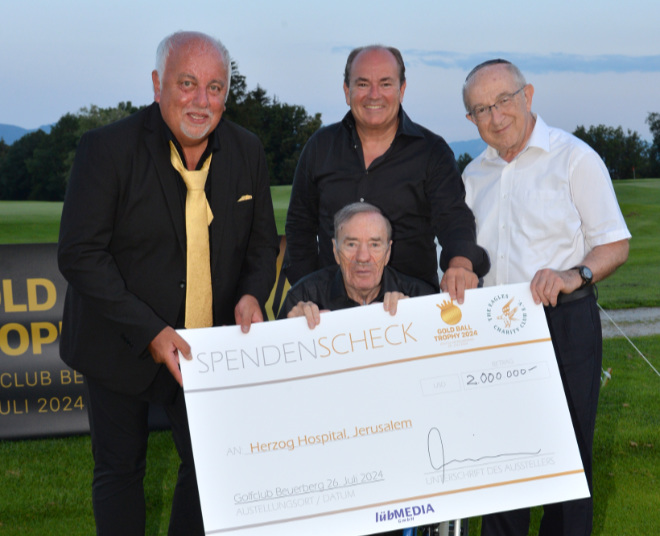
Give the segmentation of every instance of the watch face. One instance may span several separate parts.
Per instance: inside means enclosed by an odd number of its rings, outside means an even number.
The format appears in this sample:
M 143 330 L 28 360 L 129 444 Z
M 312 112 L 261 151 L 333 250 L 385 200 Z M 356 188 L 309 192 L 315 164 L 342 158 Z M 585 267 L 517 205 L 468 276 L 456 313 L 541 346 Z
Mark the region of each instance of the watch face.
M 581 268 L 580 266 L 580 274 L 582 278 L 585 282 L 589 283 L 593 280 L 593 275 L 590 269 L 586 266 L 582 266 Z

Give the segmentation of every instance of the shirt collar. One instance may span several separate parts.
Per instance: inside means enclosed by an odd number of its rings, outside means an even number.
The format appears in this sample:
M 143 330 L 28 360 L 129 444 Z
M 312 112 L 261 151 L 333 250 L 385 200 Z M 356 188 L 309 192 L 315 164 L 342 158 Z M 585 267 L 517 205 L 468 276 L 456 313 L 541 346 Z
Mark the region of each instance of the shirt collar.
M 536 147 L 546 152 L 550 152 L 550 131 L 547 125 L 538 114 L 535 114 L 536 122 L 531 136 L 526 147 Z
M 345 287 L 341 271 L 337 265 L 335 276 L 333 279 L 330 291 L 330 310 L 335 310 L 349 307 L 362 305 L 348 297 Z M 385 292 L 390 292 L 399 291 L 394 279 L 392 270 L 389 266 L 385 266 L 383 272 L 380 290 L 377 296 L 372 303 L 377 302 L 383 302 Z
M 210 154 L 218 151 L 220 146 L 218 136 L 218 132 L 222 123 L 222 118 L 218 126 L 210 134 L 208 138 L 208 142 L 204 152 L 199 160 L 197 169 L 200 169 Z M 164 120 L 161 113 L 161 120 L 164 128 L 163 132 L 165 140 L 169 146 L 169 141 L 172 141 L 178 152 L 185 167 L 186 165 L 185 157 L 183 151 L 179 143 Z

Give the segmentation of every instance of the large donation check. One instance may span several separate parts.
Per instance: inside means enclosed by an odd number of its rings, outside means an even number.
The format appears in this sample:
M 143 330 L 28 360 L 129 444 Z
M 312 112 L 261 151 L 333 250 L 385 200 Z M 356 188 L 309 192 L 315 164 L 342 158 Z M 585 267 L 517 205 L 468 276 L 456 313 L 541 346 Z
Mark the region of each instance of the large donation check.
M 244 335 L 237 326 L 182 331 L 192 348 L 193 360 L 181 364 L 206 534 L 271 535 L 286 534 L 347 535 L 367 534 L 512 509 L 585 497 L 589 494 L 542 306 L 534 305 L 528 283 L 468 291 L 463 305 L 450 302 L 447 293 L 400 301 L 395 317 L 385 312 L 381 303 L 323 314 L 320 325 L 311 331 L 303 318 L 256 324 Z

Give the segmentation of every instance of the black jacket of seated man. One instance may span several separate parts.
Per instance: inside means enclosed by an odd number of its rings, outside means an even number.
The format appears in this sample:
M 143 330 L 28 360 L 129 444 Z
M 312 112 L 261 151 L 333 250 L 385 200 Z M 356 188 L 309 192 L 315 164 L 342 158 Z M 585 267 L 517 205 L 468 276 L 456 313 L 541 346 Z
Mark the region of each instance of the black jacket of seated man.
M 327 267 L 312 273 L 302 279 L 290 289 L 278 314 L 278 319 L 286 318 L 289 311 L 301 301 L 314 303 L 322 310 L 338 310 L 363 305 L 348 297 L 339 266 L 335 265 Z M 390 267 L 385 265 L 382 277 L 380 291 L 374 302 L 382 302 L 385 292 L 400 292 L 409 297 L 414 297 L 434 294 L 435 290 L 430 284 L 420 279 L 402 274 Z

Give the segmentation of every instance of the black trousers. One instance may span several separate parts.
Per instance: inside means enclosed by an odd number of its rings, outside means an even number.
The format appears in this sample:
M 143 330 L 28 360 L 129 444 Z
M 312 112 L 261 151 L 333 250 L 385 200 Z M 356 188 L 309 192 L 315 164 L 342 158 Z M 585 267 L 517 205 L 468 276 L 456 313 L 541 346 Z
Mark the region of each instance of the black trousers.
M 93 455 L 95 464 L 92 488 L 94 514 L 98 536 L 145 536 L 145 504 L 143 482 L 146 466 L 148 427 L 148 403 L 163 405 L 170 422 L 173 438 L 181 461 L 174 494 L 168 535 L 173 536 L 184 535 L 189 536 L 204 535 L 202 518 L 183 391 L 164 366 L 151 386 L 139 396 L 118 393 L 86 377 L 89 395 L 89 404 L 88 408 Z
M 591 496 L 587 498 L 544 506 L 544 511 L 539 534 L 543 536 L 585 536 L 591 534 L 593 521 L 592 452 L 602 364 L 602 329 L 595 295 L 591 294 L 584 298 L 552 307 L 546 307 L 545 312 L 574 429 Z M 530 522 L 530 509 L 523 509 L 483 516 L 481 536 L 527 536 Z

